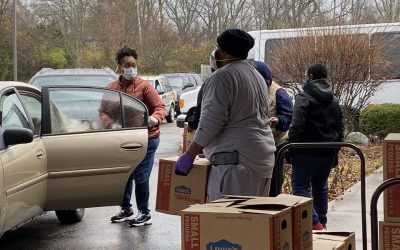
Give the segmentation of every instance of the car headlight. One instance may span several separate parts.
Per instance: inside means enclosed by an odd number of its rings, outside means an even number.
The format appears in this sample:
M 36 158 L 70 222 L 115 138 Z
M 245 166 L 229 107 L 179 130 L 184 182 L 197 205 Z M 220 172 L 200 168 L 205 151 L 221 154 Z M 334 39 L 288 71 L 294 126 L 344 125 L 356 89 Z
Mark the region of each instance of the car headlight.
M 181 109 L 184 107 L 184 100 L 182 99 L 179 100 L 179 105 Z

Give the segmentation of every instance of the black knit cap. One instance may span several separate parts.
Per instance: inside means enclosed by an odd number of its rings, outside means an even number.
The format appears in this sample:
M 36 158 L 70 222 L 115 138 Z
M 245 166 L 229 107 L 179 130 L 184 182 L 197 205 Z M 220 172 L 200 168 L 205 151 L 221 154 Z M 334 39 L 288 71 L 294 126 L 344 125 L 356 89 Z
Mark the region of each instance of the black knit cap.
M 254 39 L 251 35 L 246 32 L 239 29 L 227 29 L 220 34 L 217 38 L 217 43 L 220 48 L 227 53 L 236 58 L 245 59 L 247 58 L 249 50 L 254 47 Z

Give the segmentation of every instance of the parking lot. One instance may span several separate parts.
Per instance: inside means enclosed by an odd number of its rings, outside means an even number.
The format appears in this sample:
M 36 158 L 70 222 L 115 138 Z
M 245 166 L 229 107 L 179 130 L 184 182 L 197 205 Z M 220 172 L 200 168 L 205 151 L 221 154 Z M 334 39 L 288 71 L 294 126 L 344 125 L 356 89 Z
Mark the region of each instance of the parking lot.
M 161 127 L 161 142 L 156 154 L 156 158 L 150 182 L 151 186 L 150 207 L 152 209 L 153 225 L 139 228 L 129 228 L 126 223 L 114 224 L 110 223 L 110 217 L 117 212 L 118 207 L 103 207 L 86 209 L 84 217 L 82 222 L 70 225 L 60 225 L 60 224 L 54 212 L 49 212 L 41 216 L 35 218 L 30 222 L 15 230 L 6 233 L 0 240 L 0 249 L 155 249 L 180 249 L 180 217 L 154 212 L 157 184 L 158 162 L 159 158 L 172 156 L 177 154 L 180 144 L 182 136 L 182 129 L 177 128 L 175 123 L 168 124 L 164 123 Z

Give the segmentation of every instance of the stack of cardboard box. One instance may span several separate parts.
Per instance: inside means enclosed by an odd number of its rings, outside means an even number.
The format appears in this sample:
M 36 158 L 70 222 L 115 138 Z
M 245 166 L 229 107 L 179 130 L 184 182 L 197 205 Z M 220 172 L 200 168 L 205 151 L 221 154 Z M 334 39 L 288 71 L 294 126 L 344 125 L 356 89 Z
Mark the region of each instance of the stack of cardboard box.
M 193 205 L 181 212 L 181 242 L 182 250 L 198 250 L 202 249 L 213 250 L 221 249 L 238 250 L 254 249 L 261 250 L 335 250 L 356 250 L 355 234 L 351 232 L 312 231 L 312 198 L 282 194 L 276 197 L 257 197 L 227 196 L 221 199 L 202 205 Z
M 400 249 L 400 185 L 394 185 L 386 190 L 384 193 L 384 221 L 380 221 L 380 250 L 389 250 Z M 400 133 L 394 133 L 388 135 L 385 139 L 383 145 L 383 175 L 385 180 L 396 177 L 400 177 Z
M 200 205 L 194 205 L 182 211 L 181 218 L 182 249 L 186 250 L 207 249 L 266 249 L 273 250 L 278 249 L 291 250 L 293 249 L 304 250 L 312 249 L 313 238 L 312 235 L 312 200 L 308 198 L 286 195 L 282 195 L 275 198 L 265 197 L 251 197 L 229 196 L 211 203 Z

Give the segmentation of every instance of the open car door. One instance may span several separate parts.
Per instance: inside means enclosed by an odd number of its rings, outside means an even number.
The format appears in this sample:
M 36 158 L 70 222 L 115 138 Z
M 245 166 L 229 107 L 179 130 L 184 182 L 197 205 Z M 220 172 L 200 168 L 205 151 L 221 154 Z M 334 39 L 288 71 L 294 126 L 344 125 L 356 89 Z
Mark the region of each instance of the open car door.
M 117 91 L 102 88 L 84 87 L 47 87 L 42 89 L 42 137 L 47 153 L 48 184 L 46 210 L 71 209 L 100 206 L 119 205 L 122 201 L 124 190 L 130 174 L 144 158 L 147 150 L 148 134 L 147 128 L 148 114 L 146 106 L 140 101 L 133 97 Z

